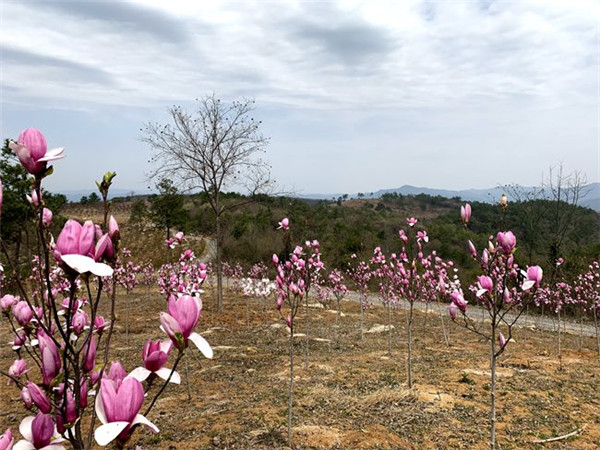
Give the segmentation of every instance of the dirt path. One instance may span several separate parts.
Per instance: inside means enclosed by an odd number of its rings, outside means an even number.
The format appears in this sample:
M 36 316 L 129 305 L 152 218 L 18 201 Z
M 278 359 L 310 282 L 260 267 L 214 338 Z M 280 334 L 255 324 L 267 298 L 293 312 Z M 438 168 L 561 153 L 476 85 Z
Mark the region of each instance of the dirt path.
M 517 322 L 517 326 L 523 328 L 537 328 L 545 331 L 558 332 L 556 317 L 552 316 L 543 316 L 523 313 Z M 589 323 L 580 323 L 573 320 L 560 321 L 564 332 L 574 335 L 578 335 L 586 337 L 596 337 L 596 331 L 594 325 Z M 428 308 L 428 311 L 432 313 L 448 315 L 448 304 L 440 303 L 430 303 L 428 307 L 423 303 L 419 303 L 414 307 L 423 312 Z M 468 315 L 473 319 L 481 321 L 485 319 L 489 320 L 485 310 L 481 306 L 469 305 Z M 371 304 L 380 305 L 381 301 L 379 296 L 370 294 L 367 299 Z M 359 294 L 356 292 L 350 292 L 346 299 L 359 302 Z M 403 300 L 399 302 L 400 309 L 409 309 L 410 305 L 408 301 Z M 505 316 L 508 322 L 512 321 L 516 316 L 510 313 Z

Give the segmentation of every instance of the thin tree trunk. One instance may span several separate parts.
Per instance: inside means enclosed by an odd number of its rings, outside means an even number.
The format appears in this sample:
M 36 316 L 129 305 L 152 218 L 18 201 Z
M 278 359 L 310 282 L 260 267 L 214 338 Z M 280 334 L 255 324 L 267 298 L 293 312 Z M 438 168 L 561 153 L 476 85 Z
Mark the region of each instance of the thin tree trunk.
M 305 305 L 306 311 L 306 325 L 305 348 L 305 370 L 308 370 L 309 366 L 309 341 L 310 319 L 310 310 L 309 306 L 308 291 L 306 294 L 305 302 L 306 301 Z
M 423 322 L 423 334 L 425 334 L 427 329 L 428 321 L 429 302 L 428 299 L 425 304 L 425 316 Z
M 337 302 L 337 311 L 335 329 L 336 327 L 336 345 L 339 345 L 339 327 L 341 311 L 340 308 L 340 300 L 336 298 Z
M 288 444 L 290 448 L 293 448 L 292 434 L 293 400 L 293 391 L 294 369 L 294 335 L 293 318 L 292 323 L 290 327 L 290 346 L 289 350 L 290 354 L 290 372 L 288 398 Z
M 246 324 L 248 328 L 249 326 L 249 296 L 246 296 Z
M 391 317 L 391 302 L 389 301 L 387 302 L 388 322 L 388 356 L 391 357 L 392 353 L 392 338 Z
M 221 253 L 222 249 L 221 224 L 221 219 L 219 213 L 216 216 L 216 263 L 217 285 L 217 311 L 221 312 L 223 309 L 223 302 L 222 279 L 222 257 Z
M 364 304 L 363 305 L 364 295 L 363 293 L 363 297 L 360 298 L 360 325 L 361 341 L 364 341 Z M 364 302 L 365 303 L 366 303 L 366 299 Z
M 441 322 L 443 335 L 446 346 L 449 347 L 449 330 L 447 330 L 445 325 L 444 318 L 444 314 L 440 314 L 440 318 Z
M 562 347 L 561 336 L 562 334 L 561 329 L 561 325 L 560 321 L 561 311 L 559 311 L 558 314 L 558 352 L 559 366 L 559 370 L 562 370 Z
M 598 354 L 600 357 L 600 336 L 598 322 L 598 315 L 595 310 L 594 312 L 593 310 L 594 318 L 595 330 L 597 342 L 597 348 Z
M 496 358 L 495 351 L 496 331 L 495 316 L 492 319 L 492 330 L 490 348 L 490 369 L 491 374 L 490 403 L 490 449 L 495 450 L 496 446 L 496 407 L 495 403 L 496 397 Z
M 412 329 L 413 315 L 413 311 L 414 301 L 410 301 L 409 316 L 407 331 L 407 373 L 408 385 L 409 389 L 413 389 L 412 368 Z
M 127 346 L 129 347 L 130 342 L 129 337 L 129 333 L 130 313 L 130 306 L 129 291 L 127 291 L 126 296 L 126 338 Z M 113 281 L 113 289 L 116 289 L 116 285 Z
M 579 311 L 580 316 L 579 319 L 580 332 L 578 338 L 578 350 L 580 351 L 582 350 L 582 346 L 583 326 L 583 315 L 582 311 Z

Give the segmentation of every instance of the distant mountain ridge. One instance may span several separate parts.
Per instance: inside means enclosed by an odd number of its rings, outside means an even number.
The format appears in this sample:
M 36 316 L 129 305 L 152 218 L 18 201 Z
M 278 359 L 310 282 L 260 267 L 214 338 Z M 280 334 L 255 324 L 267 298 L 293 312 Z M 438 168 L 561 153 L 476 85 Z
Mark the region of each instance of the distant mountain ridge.
M 385 194 L 396 193 L 400 195 L 415 196 L 413 195 L 424 194 L 432 196 L 440 196 L 448 198 L 458 197 L 465 201 L 475 201 L 491 203 L 499 201 L 503 193 L 506 193 L 504 187 L 498 187 L 483 189 L 469 189 L 459 190 L 439 189 L 423 187 L 418 187 L 410 185 L 405 185 L 398 188 L 382 189 L 369 193 L 363 193 L 365 198 L 378 198 Z M 587 193 L 579 203 L 581 206 L 588 207 L 596 211 L 600 212 L 600 182 L 587 184 L 584 189 Z M 327 199 L 338 198 L 344 194 L 305 194 L 298 197 L 310 199 Z M 525 193 L 531 192 L 536 188 L 525 186 L 519 186 Z M 349 196 L 356 198 L 359 194 L 353 194 Z
M 434 196 L 440 196 L 448 198 L 458 197 L 465 201 L 475 201 L 491 203 L 499 201 L 502 195 L 506 190 L 502 187 L 497 187 L 485 189 L 469 189 L 459 190 L 439 189 L 423 187 L 418 187 L 410 185 L 404 185 L 398 188 L 382 189 L 372 192 L 363 194 L 365 198 L 378 198 L 387 193 L 394 193 L 411 196 L 422 194 Z M 584 189 L 587 193 L 579 203 L 581 206 L 588 207 L 600 213 L 600 182 L 587 184 Z M 322 200 L 327 200 L 336 199 L 345 194 L 302 194 L 296 196 L 300 198 Z M 110 198 L 119 197 L 127 197 L 133 195 L 148 195 L 152 193 L 150 190 L 141 194 L 136 194 L 133 190 L 121 189 L 115 189 L 110 192 Z M 69 201 L 78 202 L 82 196 L 87 196 L 94 191 L 90 189 L 86 191 L 82 190 L 61 192 L 66 195 Z M 531 192 L 535 187 L 520 186 L 520 188 L 526 192 Z M 356 198 L 359 194 L 353 194 L 349 196 Z
M 442 189 L 435 189 L 423 187 L 417 187 L 409 185 L 405 185 L 401 187 L 393 189 L 382 189 L 367 196 L 377 198 L 387 193 L 395 193 L 403 195 L 412 195 L 425 194 L 433 196 L 440 196 L 448 198 L 459 197 L 464 201 L 494 202 L 499 201 L 503 193 L 506 193 L 506 189 L 502 187 L 483 189 L 450 190 Z M 580 206 L 588 207 L 600 212 L 600 183 L 590 183 L 583 188 L 586 194 L 579 202 Z M 525 186 L 519 186 L 525 192 L 531 192 L 536 188 Z

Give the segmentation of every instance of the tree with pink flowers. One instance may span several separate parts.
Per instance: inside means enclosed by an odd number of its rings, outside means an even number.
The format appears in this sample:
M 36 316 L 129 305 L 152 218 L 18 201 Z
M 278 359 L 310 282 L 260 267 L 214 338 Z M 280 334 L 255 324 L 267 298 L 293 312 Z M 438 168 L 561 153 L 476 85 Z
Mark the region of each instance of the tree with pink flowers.
M 452 320 L 486 339 L 490 345 L 490 371 L 491 375 L 490 394 L 490 448 L 495 449 L 497 444 L 496 437 L 496 366 L 498 357 L 505 351 L 507 345 L 512 339 L 514 327 L 518 320 L 537 294 L 543 276 L 542 269 L 538 266 L 531 266 L 525 271 L 520 268 L 515 261 L 516 238 L 511 230 L 497 233 L 495 240 L 491 236 L 487 247 L 479 252 L 470 240 L 468 246 L 470 255 L 480 264 L 482 275 L 477 277 L 477 282 L 472 284 L 470 288 L 481 307 L 488 313 L 489 323 L 479 324 L 468 315 L 468 302 L 463 291 L 459 288 L 449 293 L 450 298 L 449 313 Z M 462 219 L 466 226 L 469 222 L 472 208 L 467 204 L 461 210 Z M 502 328 L 507 329 L 507 336 L 502 332 Z
M 18 430 L 23 437 L 14 445 L 14 449 L 64 449 L 63 441 L 68 441 L 74 449 L 90 449 L 94 441 L 102 447 L 116 440 L 118 448 L 126 446 L 135 430 L 142 424 L 157 433 L 158 427 L 148 419 L 153 407 L 169 382 L 176 382 L 179 378 L 175 370 L 191 341 L 208 357 L 212 357 L 212 351 L 208 343 L 195 331 L 202 307 L 200 299 L 183 293 L 170 296 L 166 311 L 160 315 L 160 324 L 168 339 L 167 343 L 147 342 L 142 353 L 143 367 L 128 373 L 119 362 L 113 362 L 108 366 L 114 341 L 115 308 L 118 279 L 114 266 L 121 250 L 121 236 L 118 224 L 108 211 L 107 193 L 115 174 L 108 172 L 98 184 L 104 199 L 104 222 L 99 225 L 87 220 L 84 224 L 72 219 L 68 220 L 55 240 L 48 227 L 52 214 L 44 205 L 42 197 L 42 182 L 54 172 L 49 163 L 64 156 L 63 149 L 48 150 L 45 138 L 37 129 L 29 128 L 21 133 L 11 147 L 28 173 L 38 201 L 30 203 L 35 217 L 39 253 L 34 258 L 34 270 L 30 276 L 32 290 L 15 270 L 18 293 L 5 293 L 0 299 L 0 306 L 14 337 L 12 345 L 16 358 L 7 371 L 0 371 L 18 389 L 23 406 L 34 414 L 22 420 Z M 110 315 L 106 320 L 99 312 L 105 286 L 109 282 L 113 285 L 108 296 Z M 9 429 L 0 439 L 1 448 L 10 448 L 15 440 Z M 165 366 L 173 349 L 177 353 L 172 369 Z M 16 265 L 1 242 L 2 251 L 8 264 Z M 149 402 L 145 412 L 141 413 L 147 395 Z M 89 397 L 95 392 L 95 402 L 89 402 Z

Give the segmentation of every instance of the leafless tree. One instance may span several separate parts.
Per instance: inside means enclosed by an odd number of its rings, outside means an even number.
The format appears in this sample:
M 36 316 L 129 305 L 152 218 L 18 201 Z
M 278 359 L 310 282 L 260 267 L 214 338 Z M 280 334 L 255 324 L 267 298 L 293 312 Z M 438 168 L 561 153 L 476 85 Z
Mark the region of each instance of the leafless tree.
M 174 106 L 168 109 L 173 122 L 168 124 L 148 123 L 143 129 L 142 141 L 148 143 L 153 149 L 152 163 L 154 168 L 149 177 L 166 177 L 178 183 L 181 188 L 188 191 L 199 190 L 205 194 L 216 221 L 216 246 L 217 304 L 218 311 L 223 308 L 221 255 L 224 236 L 222 228 L 222 217 L 225 212 L 254 201 L 256 195 L 267 192 L 272 183 L 268 164 L 259 158 L 268 143 L 268 138 L 264 137 L 260 131 L 260 121 L 256 121 L 250 116 L 254 109 L 254 101 L 246 99 L 225 103 L 213 94 L 198 101 L 198 108 L 192 113 L 179 106 Z M 244 189 L 249 195 L 238 201 L 223 201 L 222 195 L 225 189 Z
M 556 259 L 561 256 L 562 245 L 566 236 L 571 229 L 578 218 L 579 209 L 578 206 L 580 202 L 589 192 L 585 175 L 578 171 L 567 174 L 564 173 L 562 164 L 557 167 L 550 167 L 548 176 L 544 180 L 544 187 L 547 193 L 548 199 L 552 202 L 549 212 L 554 225 L 553 230 L 551 230 L 551 239 L 548 257 L 550 265 L 553 269 L 551 279 L 555 277 Z
M 546 197 L 545 192 L 543 187 L 536 187 L 530 188 L 514 184 L 502 186 L 511 201 L 515 201 L 522 204 L 521 213 L 521 217 L 524 233 L 521 240 L 524 246 L 528 256 L 528 264 L 533 265 L 533 255 L 535 250 L 538 246 L 541 239 L 540 234 L 540 224 L 547 212 L 547 205 L 543 202 L 535 202 L 538 200 L 544 200 Z

